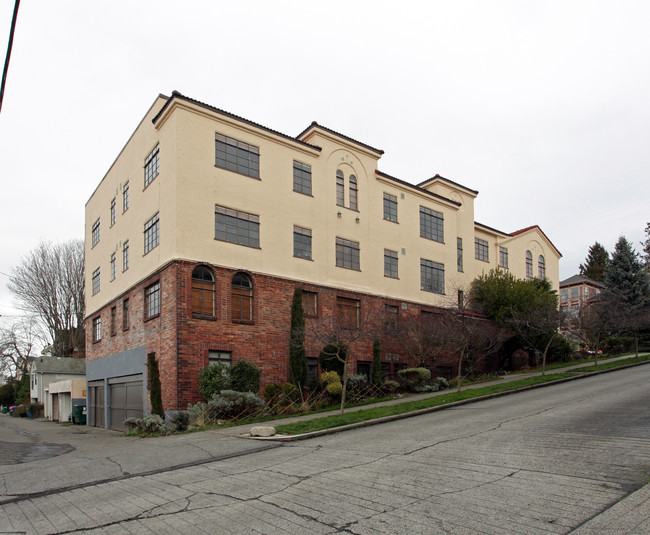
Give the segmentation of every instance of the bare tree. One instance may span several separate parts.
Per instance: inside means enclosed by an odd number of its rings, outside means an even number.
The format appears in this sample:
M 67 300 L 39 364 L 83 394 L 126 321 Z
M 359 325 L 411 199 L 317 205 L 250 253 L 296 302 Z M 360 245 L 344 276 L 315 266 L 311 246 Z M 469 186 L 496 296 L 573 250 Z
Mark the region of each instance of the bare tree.
M 340 414 L 344 413 L 346 398 L 348 378 L 348 364 L 360 344 L 367 343 L 370 352 L 375 338 L 376 322 L 382 308 L 369 308 L 362 313 L 359 301 L 349 300 L 345 303 L 337 303 L 335 313 L 317 320 L 311 320 L 306 328 L 309 337 L 323 348 L 321 352 L 341 363 L 343 369 Z
M 598 365 L 598 357 L 602 341 L 609 335 L 611 309 L 604 299 L 599 298 L 590 301 L 581 307 L 577 314 L 568 316 L 566 322 L 566 326 L 570 333 L 584 343 L 586 347 L 593 351 L 594 359 L 594 365 Z
M 38 347 L 42 347 L 45 343 L 44 336 L 37 322 L 33 320 L 24 319 L 7 326 L 0 327 L 0 375 L 10 378 L 18 378 L 28 373 L 30 357 L 35 357 L 38 353 Z
M 405 352 L 409 355 L 415 366 L 420 367 L 432 366 L 436 355 L 441 351 L 440 328 L 441 330 L 440 321 L 442 314 L 425 312 L 417 315 L 412 315 L 401 318 L 394 330 L 394 335 L 396 339 Z
M 38 247 L 29 252 L 13 270 L 8 287 L 18 301 L 20 308 L 38 318 L 47 330 L 53 345 L 53 353 L 58 356 L 70 357 L 76 349 L 83 358 L 85 352 L 84 333 L 85 304 L 84 299 L 84 248 L 82 240 L 72 240 L 59 244 L 53 244 L 49 242 L 41 242 Z

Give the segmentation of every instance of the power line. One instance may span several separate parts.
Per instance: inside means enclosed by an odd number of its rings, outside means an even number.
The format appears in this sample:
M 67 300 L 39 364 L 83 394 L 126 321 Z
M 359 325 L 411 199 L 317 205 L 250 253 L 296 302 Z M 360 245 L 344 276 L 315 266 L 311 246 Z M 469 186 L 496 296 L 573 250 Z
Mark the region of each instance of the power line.
M 1 85 L 0 88 L 0 109 L 1 111 L 3 99 L 10 58 L 13 44 L 13 40 L 15 29 L 20 0 L 16 0 L 14 8 L 12 21 L 7 51 L 5 61 Z

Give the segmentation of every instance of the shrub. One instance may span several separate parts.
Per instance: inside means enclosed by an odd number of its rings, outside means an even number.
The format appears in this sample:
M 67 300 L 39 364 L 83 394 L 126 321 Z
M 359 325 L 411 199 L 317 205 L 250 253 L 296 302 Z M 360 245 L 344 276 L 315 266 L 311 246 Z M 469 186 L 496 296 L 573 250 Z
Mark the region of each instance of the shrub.
M 342 376 L 344 371 L 344 361 L 346 361 L 349 350 L 346 345 L 339 345 L 329 344 L 324 347 L 319 356 L 319 362 L 322 372 L 331 371 L 335 371 L 340 376 Z M 338 354 L 341 358 L 337 357 Z
M 425 368 L 418 367 L 420 368 L 407 368 L 398 371 L 398 375 L 409 390 L 417 392 L 421 391 L 422 387 L 431 380 L 431 371 Z
M 15 382 L 11 381 L 1 386 L 0 387 L 0 405 L 5 406 L 12 406 L 15 402 L 15 388 L 14 383 Z
M 342 393 L 342 387 L 343 387 L 340 376 L 334 371 L 328 371 L 321 374 L 321 382 L 324 386 L 329 395 L 333 397 L 340 397 Z
M 260 389 L 260 384 L 261 370 L 255 365 L 244 360 L 240 360 L 231 366 L 224 363 L 210 364 L 199 373 L 199 388 L 202 398 L 207 401 L 211 400 L 214 395 L 218 394 L 224 390 L 233 390 L 241 392 L 252 392 L 257 393 Z
M 349 375 L 347 381 L 348 379 L 348 391 L 352 393 L 356 391 L 360 390 L 364 388 L 368 385 L 368 380 L 367 376 L 363 375 Z
M 197 402 L 195 405 L 189 404 L 188 403 L 187 412 L 189 416 L 189 421 L 203 427 L 205 420 L 208 415 L 208 407 L 207 403 L 203 402 Z
M 199 390 L 203 399 L 208 402 L 213 396 L 221 391 L 229 388 L 230 384 L 229 365 L 222 363 L 215 364 L 210 364 L 199 373 Z
M 263 396 L 266 400 L 268 405 L 288 405 L 292 403 L 296 403 L 300 401 L 300 390 L 293 383 L 274 383 L 266 386 L 263 391 Z
M 150 414 L 142 418 L 131 417 L 124 420 L 124 425 L 131 431 L 144 436 L 155 434 L 166 434 L 167 430 L 163 419 L 158 415 Z
M 189 423 L 190 419 L 190 415 L 188 411 L 183 411 L 181 410 L 172 416 L 171 421 L 176 431 L 183 431 L 187 430 Z
M 260 384 L 261 370 L 253 364 L 245 360 L 239 360 L 229 368 L 230 390 L 241 392 L 250 392 L 257 393 L 260 389 Z
M 401 385 L 396 381 L 391 380 L 387 380 L 383 383 L 382 388 L 383 390 L 389 393 L 393 393 L 397 391 Z
M 574 352 L 574 348 L 567 338 L 559 336 L 553 339 L 547 353 L 547 360 L 549 363 L 556 362 L 567 362 L 572 360 Z
M 263 400 L 256 394 L 252 392 L 242 392 L 231 390 L 222 390 L 220 394 L 215 394 L 212 399 L 208 402 L 208 410 L 210 418 L 215 419 L 225 419 L 244 416 L 250 413 L 254 409 L 264 406 Z

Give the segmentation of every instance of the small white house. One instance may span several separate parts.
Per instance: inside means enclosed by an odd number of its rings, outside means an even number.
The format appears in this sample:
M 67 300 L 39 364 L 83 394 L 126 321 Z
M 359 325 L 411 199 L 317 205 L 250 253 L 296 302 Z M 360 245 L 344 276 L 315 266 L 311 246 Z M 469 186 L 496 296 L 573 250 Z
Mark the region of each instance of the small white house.
M 46 392 L 51 383 L 66 380 L 83 380 L 85 383 L 85 366 L 86 364 L 84 359 L 49 356 L 41 356 L 33 359 L 30 364 L 30 398 L 33 403 L 46 403 Z

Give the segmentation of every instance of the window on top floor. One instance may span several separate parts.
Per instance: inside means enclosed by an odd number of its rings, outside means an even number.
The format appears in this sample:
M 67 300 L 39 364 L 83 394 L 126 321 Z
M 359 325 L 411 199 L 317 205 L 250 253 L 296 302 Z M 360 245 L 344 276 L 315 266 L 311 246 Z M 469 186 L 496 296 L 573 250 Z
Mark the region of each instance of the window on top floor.
M 561 302 L 566 302 L 568 299 L 568 290 L 566 289 L 562 289 L 561 292 Z
M 432 210 L 423 206 L 420 206 L 420 236 L 424 238 L 439 242 L 444 242 L 444 223 L 443 214 L 434 210 Z
M 306 195 L 312 195 L 312 181 L 311 166 L 295 161 L 293 163 L 293 191 Z
M 580 293 L 579 287 L 576 286 L 571 288 L 571 299 L 578 299 L 579 297 L 579 291 Z
M 457 271 L 459 272 L 463 272 L 463 247 L 462 238 L 458 237 L 457 240 Z
M 110 205 L 110 224 L 111 228 L 114 224 L 115 226 L 116 218 L 116 198 L 113 198 Z
M 339 206 L 345 206 L 345 180 L 343 172 L 337 169 L 336 176 L 336 204 Z
M 508 249 L 504 247 L 500 246 L 499 249 L 499 265 L 501 268 L 508 269 Z
M 144 188 L 146 189 L 154 179 L 158 176 L 159 172 L 159 146 L 157 145 L 147 157 L 145 160 L 144 169 Z
M 336 204 L 339 206 L 345 207 L 358 212 L 358 181 L 356 176 L 352 174 L 347 178 L 348 189 L 347 200 L 347 206 L 346 203 L 346 179 L 344 173 L 340 169 L 336 171 Z
M 545 279 L 545 261 L 544 256 L 540 255 L 538 258 L 538 277 L 541 281 Z
M 246 143 L 229 137 L 222 134 L 215 133 L 215 165 L 220 168 L 224 169 L 254 178 L 259 178 L 260 174 L 259 169 L 259 159 L 260 153 L 258 147 Z
M 349 180 L 349 208 L 356 211 L 358 208 L 358 188 L 357 179 L 355 175 L 350 175 Z
M 480 261 L 489 262 L 489 246 L 487 241 L 479 238 L 475 238 L 475 258 Z
M 191 279 L 192 289 L 192 297 L 191 306 L 193 315 L 215 317 L 215 281 L 214 276 L 211 270 L 204 266 L 198 266 L 193 270 Z
M 129 207 L 129 182 L 126 182 L 123 187 L 122 195 L 123 213 L 127 211 Z
M 387 193 L 383 193 L 383 216 L 384 220 L 394 222 L 398 222 L 397 211 L 397 197 Z
M 533 261 L 532 254 L 528 249 L 525 254 L 526 270 L 526 277 L 531 278 L 533 277 Z

